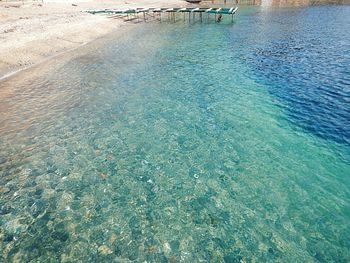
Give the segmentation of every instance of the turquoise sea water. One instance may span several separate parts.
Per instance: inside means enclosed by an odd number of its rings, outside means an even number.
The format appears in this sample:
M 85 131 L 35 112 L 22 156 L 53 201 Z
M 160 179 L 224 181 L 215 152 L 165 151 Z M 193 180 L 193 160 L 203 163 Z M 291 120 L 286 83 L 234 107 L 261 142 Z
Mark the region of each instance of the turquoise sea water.
M 43 262 L 350 262 L 350 200 L 349 87 L 350 35 L 344 30 L 350 19 L 350 6 L 325 6 L 287 9 L 242 8 L 233 23 L 210 24 L 166 23 L 137 26 L 130 34 L 110 35 L 87 46 L 71 55 L 71 59 L 61 57 L 0 83 L 0 262 Z

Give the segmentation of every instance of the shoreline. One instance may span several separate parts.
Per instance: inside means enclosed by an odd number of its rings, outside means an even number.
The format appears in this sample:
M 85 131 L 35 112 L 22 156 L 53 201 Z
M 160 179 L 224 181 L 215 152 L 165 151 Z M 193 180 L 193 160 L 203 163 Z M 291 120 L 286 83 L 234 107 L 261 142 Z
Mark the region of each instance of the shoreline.
M 52 2 L 0 2 L 0 82 L 41 63 L 65 53 L 70 52 L 114 31 L 118 31 L 122 26 L 136 26 L 135 24 L 126 22 L 121 19 L 117 19 L 106 15 L 94 15 L 82 12 L 91 9 L 101 9 L 108 8 L 123 9 L 139 7 L 187 7 L 191 5 L 186 2 L 181 0 L 170 0 L 165 3 L 160 0 L 135 0 L 131 3 L 125 1 L 117 0 L 47 0 Z M 213 7 L 220 3 L 214 3 Z
M 127 26 L 131 29 L 134 25 L 123 21 L 123 20 L 101 15 L 92 15 L 81 11 L 91 9 L 114 8 L 130 8 L 140 6 L 149 6 L 160 7 L 166 4 L 161 1 L 137 0 L 132 3 L 118 0 L 114 1 L 108 0 L 92 0 L 79 2 L 74 1 L 41 3 L 37 2 L 0 2 L 0 80 L 1 82 L 23 71 L 27 70 L 48 60 L 72 51 L 114 31 L 118 31 L 122 27 Z M 186 2 L 178 0 L 167 1 L 166 6 L 172 6 L 187 5 Z
M 134 28 L 134 25 L 129 25 L 121 24 L 121 25 L 113 30 L 90 40 L 73 47 L 60 51 L 55 54 L 47 56 L 36 62 L 32 64 L 25 67 L 19 68 L 15 70 L 11 71 L 6 74 L 2 76 L 0 76 L 0 83 L 4 82 L 22 72 L 25 72 L 31 69 L 35 68 L 56 58 L 60 58 L 76 50 L 79 50 L 85 46 L 90 44 L 101 39 L 109 34 L 115 32 L 119 34 L 125 33 L 126 30 L 128 32 Z M 72 57 L 74 56 L 73 54 Z
M 6 74 L 2 76 L 0 76 L 0 82 L 5 81 L 14 76 L 20 73 L 31 69 L 57 57 L 59 57 L 67 53 L 71 52 L 84 46 L 93 41 L 94 41 L 93 39 L 92 41 L 86 42 L 82 44 L 67 50 L 65 50 L 51 56 L 46 57 L 39 61 L 35 63 L 22 68 L 17 69 Z

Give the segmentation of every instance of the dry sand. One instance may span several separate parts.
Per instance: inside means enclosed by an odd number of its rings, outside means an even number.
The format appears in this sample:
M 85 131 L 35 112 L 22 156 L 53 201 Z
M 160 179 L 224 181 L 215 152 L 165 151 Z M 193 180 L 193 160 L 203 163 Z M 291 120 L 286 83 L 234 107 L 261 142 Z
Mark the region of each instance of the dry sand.
M 136 0 L 128 1 L 112 0 L 71 1 L 61 0 L 61 2 L 42 3 L 37 1 L 35 2 L 0 2 L 0 80 L 20 70 L 41 62 L 49 57 L 62 53 L 80 46 L 104 35 L 123 26 L 132 28 L 135 24 L 126 23 L 119 19 L 115 19 L 102 15 L 93 15 L 81 12 L 89 9 L 112 8 L 185 6 L 186 2 L 179 0 L 158 1 L 146 0 Z

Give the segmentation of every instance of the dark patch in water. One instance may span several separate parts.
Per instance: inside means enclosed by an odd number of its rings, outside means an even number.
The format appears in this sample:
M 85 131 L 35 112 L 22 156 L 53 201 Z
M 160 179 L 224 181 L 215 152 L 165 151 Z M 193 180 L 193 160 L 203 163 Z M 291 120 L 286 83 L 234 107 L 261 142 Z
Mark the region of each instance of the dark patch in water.
M 248 59 L 259 81 L 269 87 L 269 91 L 283 102 L 291 121 L 306 130 L 320 137 L 340 143 L 350 145 L 350 47 L 350 35 L 344 33 L 344 28 L 340 24 L 350 24 L 349 17 L 342 12 L 341 7 L 327 8 L 309 8 L 307 13 L 302 11 L 294 16 L 283 17 L 283 11 L 272 15 L 277 16 L 277 22 L 281 19 L 289 21 L 284 25 L 276 23 L 265 28 L 266 38 L 252 47 L 252 52 Z M 321 16 L 330 22 L 320 27 L 318 23 L 312 23 Z M 276 40 L 272 36 L 277 34 L 277 30 L 280 34 Z M 297 24 L 302 15 L 302 24 Z

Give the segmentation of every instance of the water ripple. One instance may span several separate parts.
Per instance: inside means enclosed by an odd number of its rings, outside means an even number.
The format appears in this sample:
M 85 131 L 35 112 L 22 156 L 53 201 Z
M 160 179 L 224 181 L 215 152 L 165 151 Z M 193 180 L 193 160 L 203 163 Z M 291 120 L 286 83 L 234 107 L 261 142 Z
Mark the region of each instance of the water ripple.
M 298 125 L 320 137 L 349 145 L 350 141 L 350 109 L 348 105 L 350 93 L 350 72 L 349 68 L 350 62 L 350 34 L 345 34 L 342 25 L 350 23 L 348 13 L 350 7 L 336 7 L 330 8 L 317 7 L 302 10 L 294 16 L 289 16 L 284 19 L 288 24 L 280 24 L 278 18 L 266 28 L 264 34 L 271 35 L 282 28 L 286 31 L 281 33 L 277 40 L 273 39 L 265 40 L 254 48 L 253 57 L 248 58 L 253 64 L 253 68 L 260 79 L 270 86 L 271 93 L 278 97 L 286 103 L 290 115 Z M 326 19 L 332 16 L 331 21 L 319 28 L 315 23 L 310 23 L 319 16 Z M 303 24 L 299 23 L 302 18 Z

